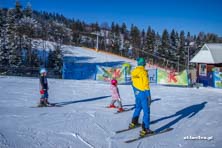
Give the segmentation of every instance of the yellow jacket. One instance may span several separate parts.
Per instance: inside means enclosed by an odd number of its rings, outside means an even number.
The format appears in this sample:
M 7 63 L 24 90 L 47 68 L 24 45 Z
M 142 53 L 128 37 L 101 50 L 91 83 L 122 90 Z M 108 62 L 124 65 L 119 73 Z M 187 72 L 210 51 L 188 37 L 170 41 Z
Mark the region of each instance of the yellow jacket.
M 143 66 L 137 66 L 136 68 L 132 70 L 131 75 L 132 82 L 134 87 L 141 91 L 150 90 L 149 80 L 148 75 L 148 73 Z

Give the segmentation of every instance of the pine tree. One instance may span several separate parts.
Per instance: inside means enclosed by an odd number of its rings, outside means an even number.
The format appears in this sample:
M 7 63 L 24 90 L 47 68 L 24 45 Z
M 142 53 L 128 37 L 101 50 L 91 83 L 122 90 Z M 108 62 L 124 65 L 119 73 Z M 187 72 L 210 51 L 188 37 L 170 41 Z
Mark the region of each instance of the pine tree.
M 119 35 L 120 32 L 120 28 L 118 22 L 115 26 L 115 34 L 118 35 Z
M 130 35 L 131 39 L 131 43 L 133 47 L 134 51 L 133 49 L 134 54 L 134 58 L 135 56 L 136 58 L 140 56 L 140 54 L 141 54 L 139 50 L 140 50 L 141 41 L 140 32 L 140 31 L 136 25 L 135 27 L 132 23 L 131 28 Z
M 175 33 L 176 44 L 177 45 L 175 45 L 177 49 L 178 49 L 178 48 L 180 45 L 180 41 L 178 32 Z
M 197 37 L 196 42 L 198 47 L 201 48 L 203 45 L 204 44 L 205 36 L 204 32 L 200 32 Z
M 170 60 L 174 61 L 178 59 L 176 58 L 177 56 L 177 35 L 174 29 L 173 29 L 170 34 L 170 47 L 169 54 Z
M 146 39 L 146 34 L 144 28 L 141 33 L 141 47 L 143 50 L 146 46 L 145 47 Z
M 15 11 L 15 18 L 16 24 L 23 16 L 22 7 L 19 1 L 20 0 L 16 0 Z
M 218 43 L 219 42 L 218 37 L 218 36 L 212 33 L 208 33 L 206 36 L 206 38 L 205 42 L 208 43 Z
M 2 57 L 2 61 L 1 61 L 4 66 L 20 66 L 21 62 L 21 53 L 18 48 L 17 45 L 17 37 L 15 33 L 16 32 L 15 19 L 14 10 L 12 9 L 5 11 L 5 16 L 4 18 L 5 20 L 1 30 L 2 30 L 1 36 L 3 37 L 2 41 L 3 45 L 1 49 L 2 51 L 0 54 Z
M 169 34 L 167 30 L 165 28 L 162 34 L 162 44 L 160 49 L 159 50 L 159 54 L 164 57 L 167 58 L 169 58 L 169 53 L 170 43 Z
M 127 27 L 125 23 L 122 23 L 121 28 L 120 26 L 121 33 L 123 36 L 123 42 L 124 40 L 123 44 L 124 48 L 127 48 L 126 46 L 128 45 L 124 43 L 126 42 L 124 41 L 128 41 L 129 39 L 128 38 Z M 125 50 L 125 52 L 126 52 L 126 51 Z M 125 53 L 124 52 L 124 54 L 125 54 Z
M 32 59 L 30 65 L 31 67 L 35 67 L 35 68 L 40 66 L 40 62 L 38 54 L 38 50 L 36 49 L 32 49 L 31 58 Z
M 79 30 L 77 22 L 74 22 L 72 25 L 72 29 L 71 27 L 72 31 L 72 41 L 75 45 L 79 45 L 80 41 L 80 36 L 78 32 L 79 32 Z M 47 28 L 50 28 L 50 26 L 46 27 L 43 27 L 48 30 Z M 47 25 L 46 23 L 45 26 Z
M 179 55 L 180 59 L 178 59 L 182 62 L 180 63 L 184 63 L 186 59 L 185 55 L 186 55 L 185 40 L 185 35 L 184 31 L 181 31 L 180 34 L 180 47 L 178 49 L 177 55 Z
M 52 68 L 53 67 L 54 59 L 53 51 L 50 49 L 48 55 L 48 59 L 47 66 L 48 68 Z
M 95 25 L 95 31 L 100 31 L 100 28 L 98 22 L 96 22 Z
M 30 2 L 28 2 L 26 7 L 24 11 L 24 15 L 27 17 L 28 17 L 32 18 L 32 14 L 33 14 L 32 8 Z
M 19 18 L 18 16 L 23 15 L 18 13 L 20 13 L 18 9 L 20 8 L 18 7 L 15 8 L 17 9 L 9 10 L 9 12 L 8 17 L 10 22 L 9 23 L 9 28 L 10 32 L 9 32 L 11 44 L 10 48 L 9 59 L 9 65 L 13 67 L 20 67 L 22 63 L 22 58 L 21 45 L 19 36 L 17 32 L 18 28 L 17 22 Z
M 191 38 L 190 32 L 187 33 L 186 42 L 189 44 L 190 43 L 192 39 Z
M 18 39 L 17 41 L 17 45 L 20 51 L 22 50 L 22 43 L 23 33 L 23 29 L 20 28 L 19 23 L 19 22 L 23 16 L 22 6 L 21 5 L 19 1 L 20 0 L 17 0 L 16 3 L 14 11 L 15 19 L 16 30 L 16 34 Z
M 149 53 L 153 53 L 154 52 L 155 44 L 155 31 L 150 28 L 152 27 L 149 26 L 147 31 L 146 40 L 148 51 Z
M 176 34 L 174 30 L 174 28 L 171 32 L 170 36 L 171 42 L 171 46 L 174 48 L 176 48 Z
M 121 29 L 121 33 L 124 34 L 126 33 L 127 29 L 127 27 L 125 23 L 122 23 Z
M 21 34 L 24 41 L 22 46 L 27 50 L 28 61 L 27 65 L 30 66 L 34 66 L 30 63 L 32 63 L 32 42 L 35 32 L 35 31 L 37 25 L 37 21 L 35 19 L 28 17 L 24 16 L 19 22 L 18 26 L 19 28 L 20 36 Z
M 111 32 L 114 33 L 115 33 L 115 24 L 116 23 L 112 22 L 111 27 Z
M 7 32 L 9 24 L 8 23 L 6 20 L 7 20 L 7 10 L 0 9 L 0 28 L 1 26 L 0 31 L 0 66 L 7 66 L 8 64 L 8 58 L 9 54 L 8 56 L 9 53 L 6 47 L 7 45 L 8 39 L 7 41 L 6 35 L 7 37 Z
M 61 73 L 61 72 L 63 64 L 63 55 L 61 50 L 61 46 L 59 44 L 55 44 L 57 45 L 54 45 L 54 51 L 51 51 L 50 49 L 49 53 L 48 62 L 48 67 L 53 69 L 59 73 L 60 75 Z

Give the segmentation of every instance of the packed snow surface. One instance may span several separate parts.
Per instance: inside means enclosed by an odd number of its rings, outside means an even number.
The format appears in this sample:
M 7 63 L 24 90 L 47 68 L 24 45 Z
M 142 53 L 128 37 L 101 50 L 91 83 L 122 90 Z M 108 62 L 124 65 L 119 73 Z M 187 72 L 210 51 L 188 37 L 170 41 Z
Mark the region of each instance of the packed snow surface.
M 170 127 L 174 128 L 172 131 L 162 134 L 142 139 L 138 141 L 128 144 L 124 143 L 124 141 L 138 136 L 140 128 L 122 133 L 116 134 L 115 131 L 127 128 L 132 119 L 133 110 L 131 111 L 115 114 L 116 109 L 110 109 L 105 107 L 111 102 L 111 97 L 108 83 L 91 80 L 72 80 L 48 79 L 49 85 L 49 101 L 63 107 L 31 108 L 37 106 L 40 97 L 39 92 L 39 78 L 16 77 L 0 76 L 0 148 L 7 148 L 66 148 L 149 148 L 160 148 L 164 147 L 175 148 L 211 148 L 215 147 L 220 148 L 222 144 L 222 90 L 211 88 L 199 88 L 171 87 L 151 84 L 152 103 L 151 106 L 151 130 L 161 130 Z M 72 48 L 69 53 L 77 53 L 72 56 L 80 56 L 93 57 L 84 59 L 89 62 L 120 61 L 128 61 L 116 56 L 106 55 L 107 57 L 100 53 L 80 48 Z M 131 85 L 118 85 L 124 108 L 134 108 L 135 100 Z M 201 138 L 208 138 L 204 140 L 197 140 Z M 142 116 L 139 121 L 142 122 Z

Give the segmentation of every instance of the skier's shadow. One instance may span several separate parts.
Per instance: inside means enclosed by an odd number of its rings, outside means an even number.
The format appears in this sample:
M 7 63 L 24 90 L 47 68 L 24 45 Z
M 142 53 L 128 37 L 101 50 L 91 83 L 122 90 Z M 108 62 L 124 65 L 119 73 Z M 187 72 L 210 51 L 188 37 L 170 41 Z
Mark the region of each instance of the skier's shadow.
M 152 98 L 151 103 L 161 100 L 161 98 L 155 98 L 157 99 L 153 99 Z M 129 106 L 133 106 L 135 109 L 135 104 L 125 104 L 127 105 L 123 105 L 123 107 Z
M 104 99 L 112 96 L 102 96 L 100 97 L 91 98 L 80 100 L 73 101 L 61 102 L 53 103 L 51 104 L 57 105 L 61 105 L 62 106 L 72 104 L 86 102 L 94 101 Z
M 178 111 L 174 114 L 169 116 L 163 117 L 159 119 L 153 121 L 152 120 L 150 124 L 153 124 L 161 121 L 164 120 L 175 117 L 177 117 L 177 118 L 165 125 L 161 127 L 154 131 L 161 131 L 165 129 L 169 128 L 184 118 L 188 117 L 189 118 L 193 117 L 195 115 L 203 109 L 207 103 L 206 100 L 205 102 L 198 104 L 193 105 L 185 108 L 179 111 Z

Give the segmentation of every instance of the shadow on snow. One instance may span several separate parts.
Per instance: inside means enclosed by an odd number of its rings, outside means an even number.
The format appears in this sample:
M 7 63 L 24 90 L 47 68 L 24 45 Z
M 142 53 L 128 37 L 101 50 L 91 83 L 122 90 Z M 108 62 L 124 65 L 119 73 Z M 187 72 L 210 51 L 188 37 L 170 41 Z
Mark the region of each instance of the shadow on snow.
M 101 100 L 112 96 L 100 96 L 102 97 L 98 97 L 86 99 L 73 101 L 61 102 L 56 103 L 52 103 L 52 104 L 64 106 L 65 105 L 73 104 L 77 103 L 88 102 L 92 101 Z
M 199 104 L 196 104 L 185 108 L 179 111 L 178 111 L 174 114 L 169 116 L 163 117 L 159 119 L 153 121 L 152 120 L 150 124 L 154 124 L 163 120 L 165 120 L 171 118 L 178 117 L 172 121 L 161 127 L 156 130 L 158 132 L 163 130 L 169 128 L 181 120 L 187 117 L 188 118 L 190 118 L 194 116 L 199 112 L 204 109 L 204 108 L 207 103 L 206 101 Z
M 151 103 L 161 100 L 161 98 L 155 98 L 157 99 L 153 99 L 152 98 Z M 125 104 L 127 105 L 123 105 L 123 107 L 132 106 L 135 108 L 135 104 Z

